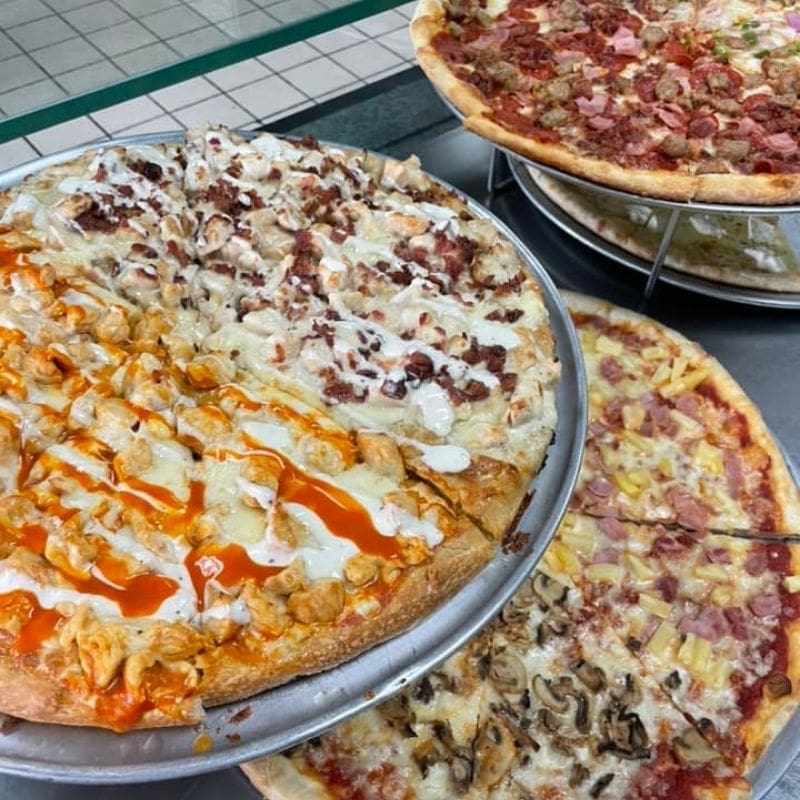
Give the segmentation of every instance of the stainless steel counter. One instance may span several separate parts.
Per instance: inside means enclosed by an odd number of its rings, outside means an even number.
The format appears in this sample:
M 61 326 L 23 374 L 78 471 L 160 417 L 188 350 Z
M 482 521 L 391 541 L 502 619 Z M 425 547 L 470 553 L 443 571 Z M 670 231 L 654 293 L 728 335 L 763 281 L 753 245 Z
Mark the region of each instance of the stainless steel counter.
M 643 311 L 697 340 L 726 366 L 760 408 L 769 425 L 795 463 L 800 461 L 800 314 L 735 306 L 663 287 L 658 290 L 654 301 Z M 643 287 L 643 279 L 592 252 L 536 215 L 519 190 L 512 186 L 496 198 L 491 208 L 525 239 L 561 286 L 599 296 L 636 309 Z M 239 800 L 257 800 L 257 795 L 238 770 L 233 769 L 194 778 L 124 787 L 70 787 L 0 776 L 0 800 L 217 800 L 224 797 Z M 487 144 L 468 133 L 453 131 L 432 139 L 416 149 L 427 169 L 483 202 L 491 150 Z M 769 800 L 795 800 L 800 794 L 800 759 L 767 796 Z

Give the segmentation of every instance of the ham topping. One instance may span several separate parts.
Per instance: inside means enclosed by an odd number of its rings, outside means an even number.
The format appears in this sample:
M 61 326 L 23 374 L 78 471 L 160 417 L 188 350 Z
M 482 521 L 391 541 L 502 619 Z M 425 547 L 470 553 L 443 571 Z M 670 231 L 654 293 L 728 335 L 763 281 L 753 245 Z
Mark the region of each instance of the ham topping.
M 579 112 L 583 115 L 590 117 L 602 114 L 606 109 L 608 102 L 608 96 L 603 94 L 598 94 L 589 99 L 579 96 L 576 100 Z
M 779 595 L 759 595 L 752 599 L 750 603 L 750 608 L 755 615 L 759 617 L 778 616 L 781 611 L 781 603 Z
M 715 606 L 703 609 L 695 618 L 684 618 L 679 624 L 678 628 L 681 633 L 692 633 L 699 637 L 713 642 L 717 641 L 729 632 L 730 625 L 722 610 Z
M 763 549 L 759 548 L 751 551 L 746 560 L 744 565 L 745 569 L 751 576 L 758 577 L 766 571 L 768 564 L 766 552 Z
M 665 109 L 661 108 L 656 111 L 659 118 L 669 127 L 673 129 L 679 129 L 683 128 L 684 124 L 682 117 L 675 113 Z
M 594 128 L 600 130 L 607 130 L 615 126 L 617 121 L 601 116 L 589 117 L 588 124 Z
M 613 491 L 613 485 L 605 477 L 599 477 L 592 480 L 587 486 L 588 491 L 598 497 L 603 498 L 610 496 Z
M 764 141 L 769 148 L 783 156 L 790 156 L 798 150 L 798 144 L 790 134 L 786 132 L 782 132 L 764 137 Z
M 614 541 L 619 541 L 624 539 L 626 535 L 624 528 L 617 518 L 610 517 L 601 519 L 598 523 L 598 527 L 601 532 L 610 539 Z
M 612 548 L 601 548 L 596 551 L 592 560 L 594 564 L 618 564 L 620 559 L 618 551 Z
M 785 14 L 785 18 L 788 25 L 796 31 L 800 33 L 800 13 L 790 11 Z
M 708 562 L 720 564 L 731 564 L 731 557 L 729 551 L 723 547 L 719 547 L 717 548 L 712 548 L 705 551 L 704 555 Z
M 753 133 L 763 131 L 762 126 L 757 123 L 753 118 L 747 116 L 739 120 L 739 124 L 738 133 L 744 136 L 748 136 Z
M 612 38 L 612 44 L 616 54 L 634 57 L 638 56 L 641 50 L 641 42 L 635 35 L 633 31 L 621 25 L 614 34 Z
M 723 462 L 729 494 L 734 498 L 738 497 L 744 482 L 743 472 L 741 462 L 738 453 L 728 450 L 723 450 Z
M 622 378 L 624 373 L 622 366 L 618 360 L 612 356 L 604 356 L 599 363 L 599 371 L 601 376 L 606 380 L 613 384 L 617 383 Z
M 683 489 L 678 487 L 673 487 L 667 493 L 666 497 L 667 501 L 676 514 L 676 521 L 681 525 L 691 529 L 700 530 L 705 527 L 711 514 L 711 510 L 708 506 L 692 497 Z
M 724 610 L 724 614 L 730 625 L 731 634 L 739 641 L 744 641 L 748 639 L 747 623 L 750 616 L 749 612 L 740 607 L 729 607 Z
M 672 603 L 675 600 L 679 584 L 677 578 L 671 575 L 662 575 L 654 581 L 654 587 L 659 593 L 664 601 Z

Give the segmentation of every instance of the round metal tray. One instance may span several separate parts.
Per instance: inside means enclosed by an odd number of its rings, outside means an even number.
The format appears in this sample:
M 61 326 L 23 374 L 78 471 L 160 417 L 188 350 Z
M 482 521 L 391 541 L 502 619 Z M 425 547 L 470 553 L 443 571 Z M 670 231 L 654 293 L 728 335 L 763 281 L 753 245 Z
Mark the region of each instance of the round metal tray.
M 500 609 L 534 567 L 552 537 L 564 513 L 578 475 L 586 428 L 587 405 L 585 377 L 578 339 L 558 292 L 546 271 L 517 236 L 493 214 L 446 183 L 441 183 L 462 196 L 473 213 L 490 221 L 513 243 L 541 288 L 556 340 L 563 375 L 557 390 L 558 419 L 555 436 L 542 469 L 530 487 L 534 497 L 518 521 L 517 529 L 528 534 L 519 553 L 499 553 L 467 586 L 413 628 L 334 669 L 272 689 L 245 701 L 208 710 L 207 721 L 200 727 L 135 731 L 120 735 L 102 730 L 23 722 L 0 739 L 0 772 L 53 781 L 101 784 L 154 781 L 212 771 L 275 752 L 316 735 L 392 695 L 424 675 L 475 635 Z M 0 190 L 16 185 L 25 175 L 102 146 L 180 141 L 182 133 L 165 133 L 122 138 L 70 150 L 23 165 L 0 176 Z M 197 754 L 193 748 L 201 730 L 211 735 L 214 745 L 209 752 Z M 247 709 L 251 712 L 242 722 L 236 715 Z
M 619 263 L 644 275 L 650 275 L 653 268 L 652 261 L 633 254 L 621 247 L 606 240 L 582 224 L 566 212 L 540 188 L 531 174 L 527 162 L 510 155 L 507 160 L 512 174 L 520 188 L 536 209 L 552 222 L 575 239 L 599 253 Z M 757 306 L 787 309 L 800 309 L 800 293 L 786 292 L 771 292 L 748 287 L 741 287 L 717 282 L 664 266 L 659 277 L 664 282 L 683 289 L 723 300 Z M 637 205 L 650 205 L 651 201 L 647 198 L 633 197 Z

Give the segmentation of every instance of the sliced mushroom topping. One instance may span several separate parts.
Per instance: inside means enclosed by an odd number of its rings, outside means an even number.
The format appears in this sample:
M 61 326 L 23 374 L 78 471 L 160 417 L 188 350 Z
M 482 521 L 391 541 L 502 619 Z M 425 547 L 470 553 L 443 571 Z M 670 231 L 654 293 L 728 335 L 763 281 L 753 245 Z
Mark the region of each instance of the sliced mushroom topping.
M 450 763 L 450 771 L 453 782 L 458 790 L 463 793 L 467 790 L 472 781 L 473 775 L 473 764 L 466 754 L 456 754 Z
M 542 609 L 546 610 L 558 607 L 564 604 L 567 597 L 568 587 L 554 580 L 542 572 L 536 572 L 532 582 L 532 587 Z
M 401 694 L 390 699 L 382 704 L 379 708 L 381 714 L 391 726 L 402 733 L 405 737 L 412 737 L 416 735 L 411 726 L 416 720 L 414 712 L 409 707 L 408 698 Z
M 477 671 L 480 678 L 484 680 L 488 677 L 491 661 L 490 655 L 486 652 L 477 660 Z
M 564 696 L 554 692 L 550 681 L 537 674 L 533 680 L 532 687 L 535 694 L 546 707 L 557 713 L 562 714 L 566 713 L 569 707 L 569 702 Z
M 587 734 L 590 728 L 589 715 L 589 700 L 585 693 L 579 693 L 576 697 L 576 701 L 575 726 L 579 733 Z
M 603 689 L 607 684 L 605 674 L 603 670 L 582 659 L 570 663 L 570 669 L 583 684 L 592 692 L 596 693 Z
M 681 686 L 682 682 L 679 672 L 677 670 L 673 670 L 664 680 L 664 685 L 667 689 L 674 690 L 678 689 Z
M 514 736 L 516 746 L 524 746 L 533 749 L 536 753 L 540 748 L 538 742 L 529 734 L 527 729 L 531 726 L 532 719 L 525 717 L 520 718 L 509 708 L 505 706 L 492 705 L 492 709 L 496 715 L 504 719 L 507 724 L 509 729 Z
M 454 752 L 457 748 L 455 740 L 453 736 L 451 727 L 449 722 L 445 721 L 438 721 L 432 724 L 433 733 L 442 743 L 446 747 L 448 751 Z
M 673 749 L 679 758 L 686 764 L 695 765 L 709 763 L 721 757 L 717 752 L 703 737 L 696 728 L 688 728 L 681 737 L 673 738 Z
M 496 653 L 492 658 L 489 669 L 489 677 L 497 689 L 504 694 L 521 694 L 527 687 L 527 675 L 524 664 L 518 656 L 510 651 Z
M 449 753 L 443 743 L 439 740 L 435 738 L 428 738 L 419 743 L 414 749 L 412 753 L 413 758 L 418 767 L 423 778 L 427 776 L 430 767 L 437 763 L 449 761 Z
M 717 740 L 718 742 L 719 735 L 712 720 L 704 717 L 700 719 L 696 722 L 696 726 L 704 739 L 713 745 Z
M 551 638 L 564 636 L 570 631 L 570 624 L 569 620 L 558 617 L 551 612 L 551 616 L 537 626 L 536 635 L 536 641 L 539 646 L 544 646 Z
M 549 708 L 541 707 L 536 711 L 536 720 L 538 726 L 545 729 L 550 732 L 555 732 L 560 728 L 561 721 Z
M 512 735 L 504 723 L 492 721 L 486 724 L 478 736 L 475 746 L 475 771 L 474 786 L 486 789 L 496 786 L 508 772 L 517 754 Z
M 617 699 L 621 707 L 630 707 L 639 705 L 642 701 L 642 692 L 637 680 L 632 674 L 628 673 L 625 677 L 625 687 L 622 694 L 618 695 Z
M 611 752 L 623 759 L 634 760 L 649 758 L 650 754 L 648 735 L 638 715 L 634 713 L 627 713 L 613 708 L 604 710 L 600 717 L 600 726 L 603 738 L 598 747 L 599 752 Z
M 576 788 L 586 781 L 589 777 L 590 773 L 588 769 L 578 762 L 575 762 L 571 767 L 568 781 L 570 788 Z
M 784 674 L 778 672 L 774 672 L 767 676 L 764 685 L 764 691 L 769 698 L 775 700 L 785 696 L 791 694 L 792 690 L 792 685 L 790 679 Z
M 421 680 L 414 691 L 414 698 L 422 703 L 427 704 L 431 701 L 436 693 L 442 691 L 452 691 L 453 687 L 452 680 L 446 675 L 440 672 L 433 672 Z
M 599 778 L 593 785 L 589 792 L 590 797 L 594 798 L 598 798 L 609 785 L 613 781 L 614 775 L 613 773 L 607 773 Z

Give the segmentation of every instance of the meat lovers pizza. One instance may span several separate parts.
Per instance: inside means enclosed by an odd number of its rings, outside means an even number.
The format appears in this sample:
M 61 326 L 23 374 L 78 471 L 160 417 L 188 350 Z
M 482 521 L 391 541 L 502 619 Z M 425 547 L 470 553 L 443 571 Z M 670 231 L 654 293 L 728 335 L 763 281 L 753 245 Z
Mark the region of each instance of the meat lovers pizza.
M 30 720 L 125 729 L 197 722 L 207 705 L 224 703 L 338 663 L 418 621 L 486 564 L 523 504 L 553 435 L 559 367 L 543 298 L 512 245 L 454 194 L 427 178 L 414 157 L 404 162 L 263 135 L 248 142 L 224 129 L 202 129 L 176 144 L 108 147 L 44 169 L 0 197 L 0 711 Z
M 665 261 L 668 267 L 709 280 L 766 291 L 800 293 L 800 236 L 792 215 L 770 215 L 716 214 L 685 211 L 678 220 Z M 548 198 L 577 222 L 604 239 L 652 263 L 664 234 L 670 210 L 639 202 L 628 203 L 559 180 L 527 166 L 534 183 Z
M 746 486 L 763 485 L 768 459 L 777 475 L 786 467 L 751 402 L 703 349 L 648 318 L 588 297 L 565 294 L 580 335 L 591 395 L 590 429 L 582 484 L 598 490 L 589 504 L 583 487 L 534 573 L 491 625 L 446 663 L 407 691 L 328 733 L 285 752 L 244 766 L 245 773 L 269 800 L 438 800 L 445 798 L 493 800 L 743 800 L 751 794 L 747 775 L 782 729 L 800 702 L 800 548 L 773 531 L 768 522 L 797 523 L 798 493 L 794 484 L 759 495 L 772 512 L 747 518 Z M 649 357 L 675 371 L 675 382 L 694 375 L 677 394 L 650 379 L 650 397 L 636 391 L 632 374 L 650 376 Z M 598 438 L 614 460 L 602 464 L 591 444 Z M 695 421 L 690 439 L 673 410 Z M 741 525 L 738 531 L 709 532 L 705 525 Z M 632 449 L 619 427 L 637 434 L 638 449 Z M 720 416 L 723 412 L 733 437 L 721 439 Z
M 591 180 L 646 196 L 732 203 L 781 204 L 800 200 L 800 171 L 798 95 L 800 88 L 800 12 L 787 0 L 623 0 L 619 2 L 583 2 L 579 0 L 420 0 L 410 29 L 418 60 L 432 81 L 465 118 L 467 128 L 526 157 Z

